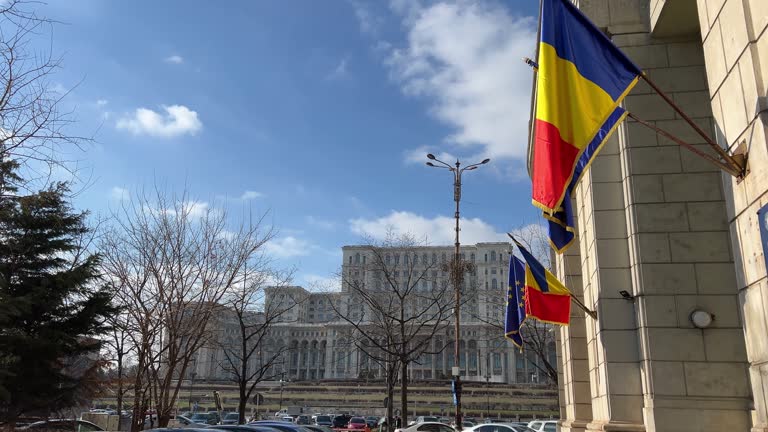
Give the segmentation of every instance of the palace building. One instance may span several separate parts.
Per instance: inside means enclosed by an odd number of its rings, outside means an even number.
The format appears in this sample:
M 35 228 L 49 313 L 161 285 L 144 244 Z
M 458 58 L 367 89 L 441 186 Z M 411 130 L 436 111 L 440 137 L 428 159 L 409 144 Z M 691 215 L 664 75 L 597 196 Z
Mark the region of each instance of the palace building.
M 266 302 L 291 302 L 292 306 L 270 329 L 264 350 L 281 346 L 287 349 L 269 375 L 292 381 L 335 379 L 384 380 L 384 368 L 357 348 L 350 338 L 353 326 L 339 317 L 339 311 L 354 319 L 358 313 L 354 308 L 353 296 L 346 283 L 330 292 L 313 292 L 299 286 L 266 288 Z M 460 361 L 463 380 L 506 383 L 547 383 L 547 375 L 536 366 L 540 361 L 532 351 L 522 353 L 503 337 L 502 329 L 505 310 L 508 265 L 511 248 L 510 243 L 481 243 L 460 247 L 464 260 L 474 264 L 474 271 L 465 277 L 465 297 L 461 313 Z M 410 366 L 409 375 L 412 380 L 450 379 L 454 351 L 453 314 L 448 314 L 445 330 L 435 336 L 427 350 L 435 354 L 426 354 Z M 225 380 L 226 372 L 221 366 L 225 356 L 220 342 L 235 344 L 238 340 L 237 322 L 233 314 L 222 313 L 214 325 L 217 344 L 211 344 L 198 352 L 193 370 L 197 380 Z M 429 280 L 420 281 L 425 288 L 429 284 L 449 284 L 449 274 L 439 265 L 450 260 L 455 249 L 446 246 L 386 250 L 386 259 L 393 264 L 411 260 L 413 269 L 429 269 Z M 363 246 L 344 246 L 342 272 L 351 281 L 359 281 L 372 290 L 381 291 L 387 289 L 377 282 L 375 272 L 370 270 L 370 248 Z M 549 338 L 548 360 L 552 365 L 556 364 L 554 331 L 550 326 L 545 333 Z M 447 301 L 453 301 L 453 289 L 449 288 Z

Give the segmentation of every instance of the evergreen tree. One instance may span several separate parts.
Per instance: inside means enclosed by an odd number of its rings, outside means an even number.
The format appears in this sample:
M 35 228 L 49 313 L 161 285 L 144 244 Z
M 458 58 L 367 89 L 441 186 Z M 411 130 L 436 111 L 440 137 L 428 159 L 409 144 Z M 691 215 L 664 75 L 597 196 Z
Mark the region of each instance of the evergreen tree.
M 0 284 L 0 422 L 13 427 L 19 416 L 33 414 L 47 415 L 79 404 L 92 388 L 100 365 L 98 356 L 100 345 L 98 337 L 107 330 L 106 317 L 115 313 L 107 287 L 100 280 L 98 270 L 99 256 L 82 251 L 81 240 L 89 231 L 85 224 L 86 213 L 74 212 L 67 200 L 68 189 L 66 183 L 56 183 L 37 193 L 21 196 L 13 186 L 20 178 L 15 174 L 18 167 L 13 161 L 0 161 Z

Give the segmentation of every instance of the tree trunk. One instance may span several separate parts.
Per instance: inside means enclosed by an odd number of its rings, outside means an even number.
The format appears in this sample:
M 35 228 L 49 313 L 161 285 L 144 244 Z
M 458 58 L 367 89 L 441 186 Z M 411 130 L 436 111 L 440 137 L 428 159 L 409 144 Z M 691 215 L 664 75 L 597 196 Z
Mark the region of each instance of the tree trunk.
M 407 427 L 408 423 L 408 411 L 407 392 L 408 376 L 407 371 L 408 363 L 404 361 L 401 361 L 401 375 L 402 373 L 401 382 L 401 414 L 402 422 L 401 424 L 403 428 Z
M 118 349 L 117 366 L 117 378 L 118 382 L 117 395 L 117 410 L 118 416 L 122 416 L 123 402 L 123 356 L 121 352 L 122 348 Z
M 387 416 L 386 430 L 382 432 L 393 432 L 395 428 L 394 427 L 394 417 L 393 413 L 394 409 L 394 392 L 395 382 L 396 366 L 387 363 L 386 371 L 387 375 L 387 395 L 388 401 L 386 418 Z
M 239 415 L 238 424 L 245 424 L 245 413 L 247 401 L 247 398 L 245 386 L 247 383 L 241 381 L 240 386 L 239 392 L 240 394 L 239 398 L 238 409 Z

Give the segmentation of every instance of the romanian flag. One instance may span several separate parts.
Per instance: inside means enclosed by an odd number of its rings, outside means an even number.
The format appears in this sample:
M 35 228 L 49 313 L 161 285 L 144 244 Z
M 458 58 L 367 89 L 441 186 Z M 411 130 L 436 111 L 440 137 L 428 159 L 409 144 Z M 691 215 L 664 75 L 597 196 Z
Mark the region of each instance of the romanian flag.
M 570 320 L 571 293 L 553 274 L 548 271 L 519 243 L 515 241 L 523 256 L 526 263 L 525 272 L 525 294 L 526 316 L 534 318 L 540 321 L 555 324 L 568 325 Z
M 625 118 L 626 112 L 618 106 L 637 81 L 642 71 L 630 60 L 587 18 L 569 0 L 542 0 L 536 93 L 532 174 L 533 179 L 533 203 L 554 219 L 563 222 L 555 213 L 566 210 L 561 206 L 568 191 L 578 180 L 577 166 L 584 171 L 618 124 Z
M 571 181 L 568 186 L 560 207 L 557 212 L 551 215 L 545 213 L 544 216 L 548 221 L 548 227 L 550 243 L 554 250 L 558 253 L 564 252 L 571 244 L 575 238 L 575 220 L 571 204 L 571 198 L 573 190 L 584 172 L 588 167 L 591 162 L 593 157 L 604 141 L 607 140 L 615 127 L 626 115 L 625 110 L 618 106 L 608 120 L 585 149 L 576 165 Z
M 505 337 L 509 338 L 517 347 L 522 348 L 523 342 L 522 335 L 520 329 L 526 318 L 525 293 L 525 264 L 518 258 L 511 254 L 508 275 L 508 285 L 505 324 Z

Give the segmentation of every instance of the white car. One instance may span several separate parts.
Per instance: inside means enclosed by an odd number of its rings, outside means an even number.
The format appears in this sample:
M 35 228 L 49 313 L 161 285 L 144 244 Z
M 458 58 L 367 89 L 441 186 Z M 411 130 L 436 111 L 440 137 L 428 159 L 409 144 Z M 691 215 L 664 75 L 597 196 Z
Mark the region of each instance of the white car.
M 408 423 L 408 426 L 413 426 L 413 425 L 422 423 L 427 422 L 439 422 L 439 421 L 438 417 L 434 416 L 418 416 L 413 420 Z
M 528 423 L 528 427 L 533 430 L 537 432 L 557 432 L 557 426 L 558 420 L 548 420 L 544 421 L 540 420 L 535 420 Z
M 531 432 L 530 428 L 524 424 L 520 423 L 486 423 L 463 429 L 463 432 Z
M 437 422 L 423 422 L 404 428 L 395 429 L 395 432 L 456 432 L 452 427 L 446 424 L 441 423 Z

